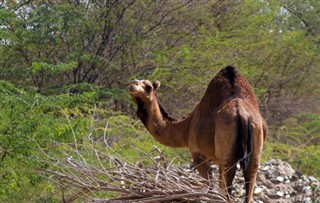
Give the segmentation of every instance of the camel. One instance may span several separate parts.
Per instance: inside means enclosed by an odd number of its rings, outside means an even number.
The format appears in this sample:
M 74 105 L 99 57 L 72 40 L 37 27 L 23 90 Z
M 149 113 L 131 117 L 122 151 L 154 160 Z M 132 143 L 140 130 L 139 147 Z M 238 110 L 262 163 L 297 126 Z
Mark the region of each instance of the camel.
M 263 143 L 267 134 L 267 126 L 260 113 L 257 100 L 249 81 L 245 78 L 232 66 L 228 66 L 219 71 L 217 75 L 211 80 L 203 97 L 192 113 L 188 117 L 178 120 L 172 117 L 167 113 L 159 102 L 156 91 L 160 86 L 159 80 L 153 83 L 148 80 L 133 80 L 129 86 L 129 91 L 134 101 L 137 105 L 137 115 L 150 133 L 157 141 L 164 145 L 171 147 L 179 147 L 188 148 L 191 153 L 193 163 L 196 167 L 200 175 L 206 179 L 210 178 L 210 167 L 211 161 L 219 166 L 219 186 L 225 193 L 231 202 L 232 182 L 236 172 L 236 166 L 239 162 L 243 172 L 245 183 L 246 194 L 245 201 L 247 203 L 251 202 L 257 173 L 260 163 L 260 156 L 262 151 Z

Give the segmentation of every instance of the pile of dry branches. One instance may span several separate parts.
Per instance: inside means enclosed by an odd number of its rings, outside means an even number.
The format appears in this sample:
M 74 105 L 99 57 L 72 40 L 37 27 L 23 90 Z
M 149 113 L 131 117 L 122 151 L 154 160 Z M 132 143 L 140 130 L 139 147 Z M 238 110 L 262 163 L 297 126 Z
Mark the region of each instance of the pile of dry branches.
M 88 202 L 141 202 L 145 203 L 154 202 L 226 202 L 226 199 L 215 185 L 204 179 L 192 170 L 175 165 L 172 160 L 170 163 L 159 149 L 154 148 L 158 156 L 147 154 L 137 163 L 133 164 L 126 161 L 117 154 L 103 153 L 94 149 L 92 154 L 96 162 L 92 162 L 90 158 L 90 163 L 77 151 L 74 157 L 69 156 L 55 161 L 55 166 L 50 169 L 39 169 L 40 172 L 48 177 L 59 185 L 62 191 L 62 198 L 64 202 L 71 202 L 76 200 L 80 200 Z

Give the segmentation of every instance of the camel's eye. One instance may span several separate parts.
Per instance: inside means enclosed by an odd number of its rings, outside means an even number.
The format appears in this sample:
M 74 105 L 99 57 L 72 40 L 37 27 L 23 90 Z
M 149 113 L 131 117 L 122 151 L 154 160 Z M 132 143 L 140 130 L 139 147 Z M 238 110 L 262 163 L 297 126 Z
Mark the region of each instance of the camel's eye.
M 152 86 L 150 85 L 146 85 L 145 87 L 145 91 L 149 93 L 152 91 Z

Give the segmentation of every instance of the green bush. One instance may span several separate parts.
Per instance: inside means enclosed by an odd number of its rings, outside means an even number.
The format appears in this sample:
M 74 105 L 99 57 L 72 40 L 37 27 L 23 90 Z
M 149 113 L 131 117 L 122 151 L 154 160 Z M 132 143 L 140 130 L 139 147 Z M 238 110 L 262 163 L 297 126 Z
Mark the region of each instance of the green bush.
M 37 167 L 47 167 L 42 162 L 45 158 L 43 153 L 49 151 L 52 146 L 52 141 L 59 142 L 73 143 L 75 139 L 80 143 L 84 135 L 89 133 L 89 127 L 96 98 L 94 92 L 80 95 L 68 95 L 44 96 L 34 93 L 29 93 L 14 87 L 11 83 L 1 81 L 0 86 L 0 110 L 0 175 L 2 186 L 0 189 L 0 201 L 14 201 L 35 200 L 38 198 L 51 198 L 51 187 L 47 183 L 47 179 L 39 176 L 35 171 Z
M 65 156 L 70 146 L 84 154 L 88 153 L 86 146 L 94 146 L 97 150 L 115 152 L 126 158 L 129 162 L 136 162 L 141 158 L 141 154 L 137 151 L 146 152 L 151 152 L 156 146 L 168 153 L 170 157 L 181 157 L 185 156 L 185 159 L 178 159 L 182 162 L 189 161 L 189 157 L 185 150 L 173 150 L 163 146 L 156 142 L 148 133 L 140 121 L 129 117 L 122 113 L 112 111 L 99 107 L 104 105 L 100 105 L 99 96 L 100 93 L 98 89 L 86 89 L 82 93 L 76 94 L 67 94 L 48 96 L 44 96 L 34 92 L 26 92 L 15 87 L 10 82 L 0 81 L 0 96 L 2 99 L 0 102 L 0 117 L 1 121 L 0 126 L 0 180 L 3 186 L 0 189 L 0 202 L 12 201 L 16 202 L 25 201 L 58 201 L 60 198 L 60 191 L 45 177 L 40 176 L 36 169 L 43 168 L 52 167 L 52 163 L 48 164 L 50 157 L 55 159 Z

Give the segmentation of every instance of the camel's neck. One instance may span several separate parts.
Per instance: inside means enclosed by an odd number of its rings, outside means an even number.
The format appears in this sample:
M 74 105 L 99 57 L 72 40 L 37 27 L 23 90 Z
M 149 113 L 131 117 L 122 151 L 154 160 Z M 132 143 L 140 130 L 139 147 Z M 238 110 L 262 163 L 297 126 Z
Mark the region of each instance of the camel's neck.
M 141 101 L 137 101 L 138 103 L 138 109 L 137 113 L 139 117 L 145 126 L 154 138 L 162 144 L 167 146 L 174 147 L 187 147 L 187 144 L 189 129 L 190 118 L 185 119 L 180 121 L 178 121 L 170 117 L 158 103 L 157 99 L 154 99 L 153 102 L 146 104 Z

